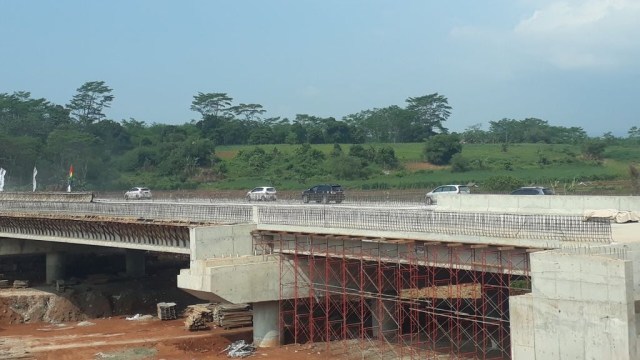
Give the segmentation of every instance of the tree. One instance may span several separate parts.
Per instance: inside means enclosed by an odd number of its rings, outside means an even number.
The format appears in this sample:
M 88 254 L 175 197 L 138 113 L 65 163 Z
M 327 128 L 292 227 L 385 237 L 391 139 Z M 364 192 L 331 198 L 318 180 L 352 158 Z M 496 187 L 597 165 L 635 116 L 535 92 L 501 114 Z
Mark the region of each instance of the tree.
M 447 98 L 437 93 L 432 94 L 419 97 L 411 97 L 406 100 L 408 110 L 414 113 L 414 118 L 411 126 L 414 132 L 425 138 L 432 136 L 438 133 L 446 133 L 447 129 L 442 124 L 447 120 L 451 113 L 451 106 L 449 106 Z
M 230 108 L 229 107 L 229 111 L 233 113 L 237 116 L 242 116 L 248 121 L 257 119 L 259 114 L 260 115 L 266 112 L 263 108 L 263 106 L 259 104 L 246 104 L 242 103 L 238 105 Z
M 114 96 L 111 95 L 112 89 L 107 86 L 104 81 L 87 82 L 77 89 L 77 94 L 73 96 L 72 100 L 66 107 L 71 110 L 71 114 L 83 125 L 91 124 L 104 118 L 103 110 L 110 107 L 111 102 L 114 100 Z
M 489 136 L 487 132 L 481 129 L 482 125 L 478 123 L 470 126 L 466 128 L 462 135 L 464 143 L 471 143 L 478 144 L 487 142 Z
M 221 111 L 228 109 L 233 99 L 225 93 L 204 93 L 200 92 L 192 98 L 194 98 L 190 109 L 193 111 L 199 112 L 202 116 L 204 118 L 210 115 L 217 117 Z
M 431 164 L 442 165 L 448 164 L 453 156 L 458 153 L 461 152 L 462 148 L 459 135 L 455 134 L 439 134 L 432 137 L 427 140 L 423 150 L 425 157 Z

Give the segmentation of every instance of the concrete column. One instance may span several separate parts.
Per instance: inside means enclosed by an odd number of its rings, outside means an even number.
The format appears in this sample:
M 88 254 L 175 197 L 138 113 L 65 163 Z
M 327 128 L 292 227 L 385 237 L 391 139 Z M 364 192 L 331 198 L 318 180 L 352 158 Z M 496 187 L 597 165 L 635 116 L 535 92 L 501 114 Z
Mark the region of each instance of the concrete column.
M 65 258 L 64 253 L 60 252 L 47 252 L 45 262 L 46 279 L 46 283 L 49 284 L 55 283 L 56 280 L 60 280 L 64 279 L 65 273 Z
M 145 275 L 145 252 L 138 250 L 126 250 L 125 257 L 126 255 L 126 272 L 129 277 L 141 277 Z
M 278 301 L 268 301 L 266 302 L 261 302 L 253 303 L 253 337 L 254 345 L 261 347 L 276 347 L 280 345 L 282 340 L 281 331 L 279 328 L 279 305 Z
M 391 341 L 395 339 L 398 329 L 398 321 L 396 318 L 396 301 L 374 299 L 372 319 L 372 334 L 375 339 Z

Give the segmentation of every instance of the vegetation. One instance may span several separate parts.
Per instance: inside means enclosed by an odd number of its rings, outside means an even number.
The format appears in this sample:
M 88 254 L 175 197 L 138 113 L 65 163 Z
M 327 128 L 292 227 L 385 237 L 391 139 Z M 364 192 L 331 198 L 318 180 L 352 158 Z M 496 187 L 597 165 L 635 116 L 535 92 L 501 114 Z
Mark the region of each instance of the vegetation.
M 507 191 L 521 185 L 562 186 L 566 192 L 578 191 L 581 183 L 602 180 L 627 180 L 638 191 L 638 164 L 640 157 L 640 130 L 634 126 L 625 138 L 617 138 L 608 133 L 592 139 L 581 128 L 553 126 L 540 119 L 503 119 L 489 122 L 488 131 L 475 124 L 461 133 L 450 133 L 445 125 L 452 110 L 445 96 L 437 93 L 407 98 L 405 107 L 395 105 L 365 110 L 338 119 L 299 114 L 294 118 L 262 118 L 266 110 L 259 104 L 234 104 L 234 99 L 225 93 L 197 93 L 189 106 L 201 119 L 180 125 L 148 124 L 132 118 L 118 122 L 107 118 L 104 113 L 115 99 L 112 89 L 101 80 L 84 83 L 66 106 L 54 104 L 45 99 L 33 99 L 29 92 L 0 93 L 0 167 L 6 169 L 5 190 L 31 190 L 33 167 L 38 169 L 38 190 L 62 190 L 66 188 L 69 166 L 74 165 L 74 190 L 121 190 L 138 184 L 158 189 L 244 189 L 267 184 L 286 189 L 299 189 L 316 182 L 339 182 L 350 189 L 426 189 L 445 183 L 476 183 L 484 191 Z

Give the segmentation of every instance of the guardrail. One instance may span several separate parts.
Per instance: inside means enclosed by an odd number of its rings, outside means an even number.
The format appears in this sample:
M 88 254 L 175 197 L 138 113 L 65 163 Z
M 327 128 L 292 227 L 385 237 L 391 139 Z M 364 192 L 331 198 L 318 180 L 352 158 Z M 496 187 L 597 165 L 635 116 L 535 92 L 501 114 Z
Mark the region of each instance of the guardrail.
M 488 236 L 505 238 L 596 242 L 611 242 L 611 225 L 609 221 L 594 219 L 586 221 L 580 216 L 445 212 L 438 212 L 425 208 L 408 207 L 404 208 L 391 207 L 387 208 L 375 207 L 367 208 L 352 206 L 284 205 L 263 204 L 259 205 L 247 204 L 205 204 L 144 202 L 112 203 L 70 203 L 44 202 L 36 203 L 11 201 L 0 203 L 0 213 L 9 212 L 112 216 L 117 217 L 132 217 L 140 219 L 159 219 L 177 221 L 195 221 L 225 224 L 246 223 L 375 230 L 385 231 L 425 232 L 454 235 Z

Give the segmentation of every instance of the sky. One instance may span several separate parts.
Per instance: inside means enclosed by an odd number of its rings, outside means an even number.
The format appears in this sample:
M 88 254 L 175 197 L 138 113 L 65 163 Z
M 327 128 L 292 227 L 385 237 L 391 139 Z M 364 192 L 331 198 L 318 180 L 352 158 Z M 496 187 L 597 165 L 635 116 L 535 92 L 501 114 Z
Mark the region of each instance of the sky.
M 609 132 L 622 137 L 632 127 L 640 124 L 640 0 L 455 0 L 441 1 L 419 0 L 192 0 L 188 1 L 138 0 L 87 1 L 83 0 L 34 1 L 0 0 L 0 94 L 28 90 L 33 98 L 44 98 L 55 104 L 66 105 L 84 82 L 104 81 L 116 98 L 104 114 L 115 121 L 134 119 L 151 124 L 184 124 L 201 117 L 189 108 L 197 93 L 228 93 L 234 104 L 257 103 L 267 110 L 263 117 L 285 117 L 293 120 L 298 113 L 339 119 L 363 110 L 406 105 L 406 99 L 436 93 L 446 97 L 453 112 L 443 126 L 457 133 L 476 125 L 487 131 L 491 120 L 539 118 L 555 126 L 580 127 L 593 137 Z

